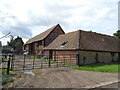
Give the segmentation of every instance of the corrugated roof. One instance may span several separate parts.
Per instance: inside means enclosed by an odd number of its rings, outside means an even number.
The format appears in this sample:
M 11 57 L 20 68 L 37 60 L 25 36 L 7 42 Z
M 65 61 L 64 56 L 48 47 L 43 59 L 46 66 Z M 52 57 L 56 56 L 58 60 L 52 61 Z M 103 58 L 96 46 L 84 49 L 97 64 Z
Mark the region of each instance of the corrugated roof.
M 88 50 L 92 50 L 103 51 L 118 52 L 118 49 L 120 53 L 120 46 L 118 48 L 118 38 L 117 38 L 113 36 L 105 35 L 94 32 L 89 31 L 77 30 L 79 31 L 72 32 L 58 36 L 50 45 L 44 48 L 45 49 L 58 49 L 62 50 L 69 49 L 73 49 Z M 119 43 L 120 45 L 120 40 L 119 39 Z
M 29 44 L 33 42 L 42 40 L 48 36 L 54 29 L 55 27 L 59 25 L 59 24 L 56 25 L 48 29 L 44 32 L 43 32 L 38 35 L 37 35 L 34 37 L 28 40 L 25 44 Z

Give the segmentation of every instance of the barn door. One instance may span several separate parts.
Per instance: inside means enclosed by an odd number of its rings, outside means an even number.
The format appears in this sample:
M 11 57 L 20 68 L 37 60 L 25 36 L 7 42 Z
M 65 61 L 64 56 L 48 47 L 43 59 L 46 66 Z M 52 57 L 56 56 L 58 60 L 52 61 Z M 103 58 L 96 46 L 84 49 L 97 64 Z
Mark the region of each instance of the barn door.
M 49 59 L 52 59 L 53 54 L 53 50 L 50 50 L 49 53 Z

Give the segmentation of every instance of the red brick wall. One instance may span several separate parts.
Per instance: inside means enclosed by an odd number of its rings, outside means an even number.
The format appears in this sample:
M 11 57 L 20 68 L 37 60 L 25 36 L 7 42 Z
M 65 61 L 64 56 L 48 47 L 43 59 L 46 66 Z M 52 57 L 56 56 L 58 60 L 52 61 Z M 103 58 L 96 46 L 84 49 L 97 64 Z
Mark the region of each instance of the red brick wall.
M 55 60 L 56 59 L 60 64 L 61 62 L 64 63 L 71 65 L 77 65 L 77 55 L 76 57 L 77 51 L 75 50 L 66 50 L 68 51 L 63 50 L 65 51 L 61 50 L 62 51 L 58 50 L 60 51 L 55 51 L 53 50 L 52 56 L 53 54 L 52 59 L 53 60 Z M 47 50 L 45 50 L 44 53 L 45 56 L 49 56 L 49 51 Z
M 77 51 L 75 50 L 65 50 L 67 51 L 63 50 L 57 50 L 56 53 L 53 49 L 53 55 L 55 53 L 59 55 L 72 54 L 77 54 Z M 49 50 L 44 50 L 44 54 L 47 55 L 49 55 Z

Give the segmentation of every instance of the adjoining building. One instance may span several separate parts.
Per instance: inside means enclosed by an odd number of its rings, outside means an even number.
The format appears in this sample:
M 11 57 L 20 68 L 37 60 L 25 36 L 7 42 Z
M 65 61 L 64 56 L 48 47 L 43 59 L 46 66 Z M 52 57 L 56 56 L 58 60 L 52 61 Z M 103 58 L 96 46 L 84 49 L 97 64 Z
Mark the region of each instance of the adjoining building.
M 100 64 L 109 63 L 118 62 L 119 58 L 118 57 L 118 53 L 120 53 L 120 45 L 117 44 L 120 44 L 120 40 L 117 38 L 113 36 L 106 35 L 97 33 L 96 32 L 88 31 L 79 30 L 77 31 L 76 31 L 60 35 L 52 42 L 51 43 L 51 44 L 44 48 L 44 54 L 49 55 L 47 54 L 51 54 L 50 56 L 63 55 L 63 56 L 66 55 L 71 54 L 76 55 L 74 54 L 78 55 L 78 59 L 76 59 L 77 61 L 75 63 L 80 66 L 83 65 L 93 64 L 102 63 Z M 70 58 L 72 58 L 71 56 Z
M 24 45 L 24 51 L 25 49 L 28 53 L 29 51 L 29 54 L 43 54 L 43 48 L 47 46 L 57 37 L 62 34 L 66 34 L 65 33 L 59 24 L 58 24 L 54 26 L 45 31 L 46 32 L 41 33 L 38 35 L 28 40 Z

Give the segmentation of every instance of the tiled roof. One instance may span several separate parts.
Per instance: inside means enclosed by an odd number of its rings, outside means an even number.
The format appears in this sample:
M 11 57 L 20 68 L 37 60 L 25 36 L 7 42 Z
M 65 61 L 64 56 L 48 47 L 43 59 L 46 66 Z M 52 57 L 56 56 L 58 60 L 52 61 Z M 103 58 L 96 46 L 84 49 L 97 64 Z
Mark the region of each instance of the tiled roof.
M 118 48 L 119 50 L 118 45 L 118 38 L 117 38 L 113 36 L 106 35 L 94 32 L 83 31 L 82 30 L 80 35 L 81 35 L 80 41 L 79 48 L 85 50 L 94 50 L 103 51 L 118 52 Z
M 62 50 L 69 49 L 73 49 L 88 50 L 92 50 L 103 51 L 118 52 L 118 49 L 120 53 L 120 45 L 119 46 L 118 48 L 118 38 L 117 38 L 113 36 L 112 36 L 101 34 L 95 32 L 87 31 L 79 30 L 77 31 L 76 31 L 65 34 L 59 36 L 48 46 L 43 49 L 58 49 Z M 120 40 L 119 39 L 119 44 L 120 44 Z
M 54 29 L 54 28 L 58 26 L 59 24 L 56 25 L 48 29 L 44 32 L 43 32 L 36 36 L 28 40 L 25 44 L 29 44 L 33 42 L 42 40 L 48 36 Z
M 48 46 L 44 49 L 77 49 L 79 46 L 79 31 L 74 31 L 76 32 L 71 32 L 66 34 L 60 35 Z

